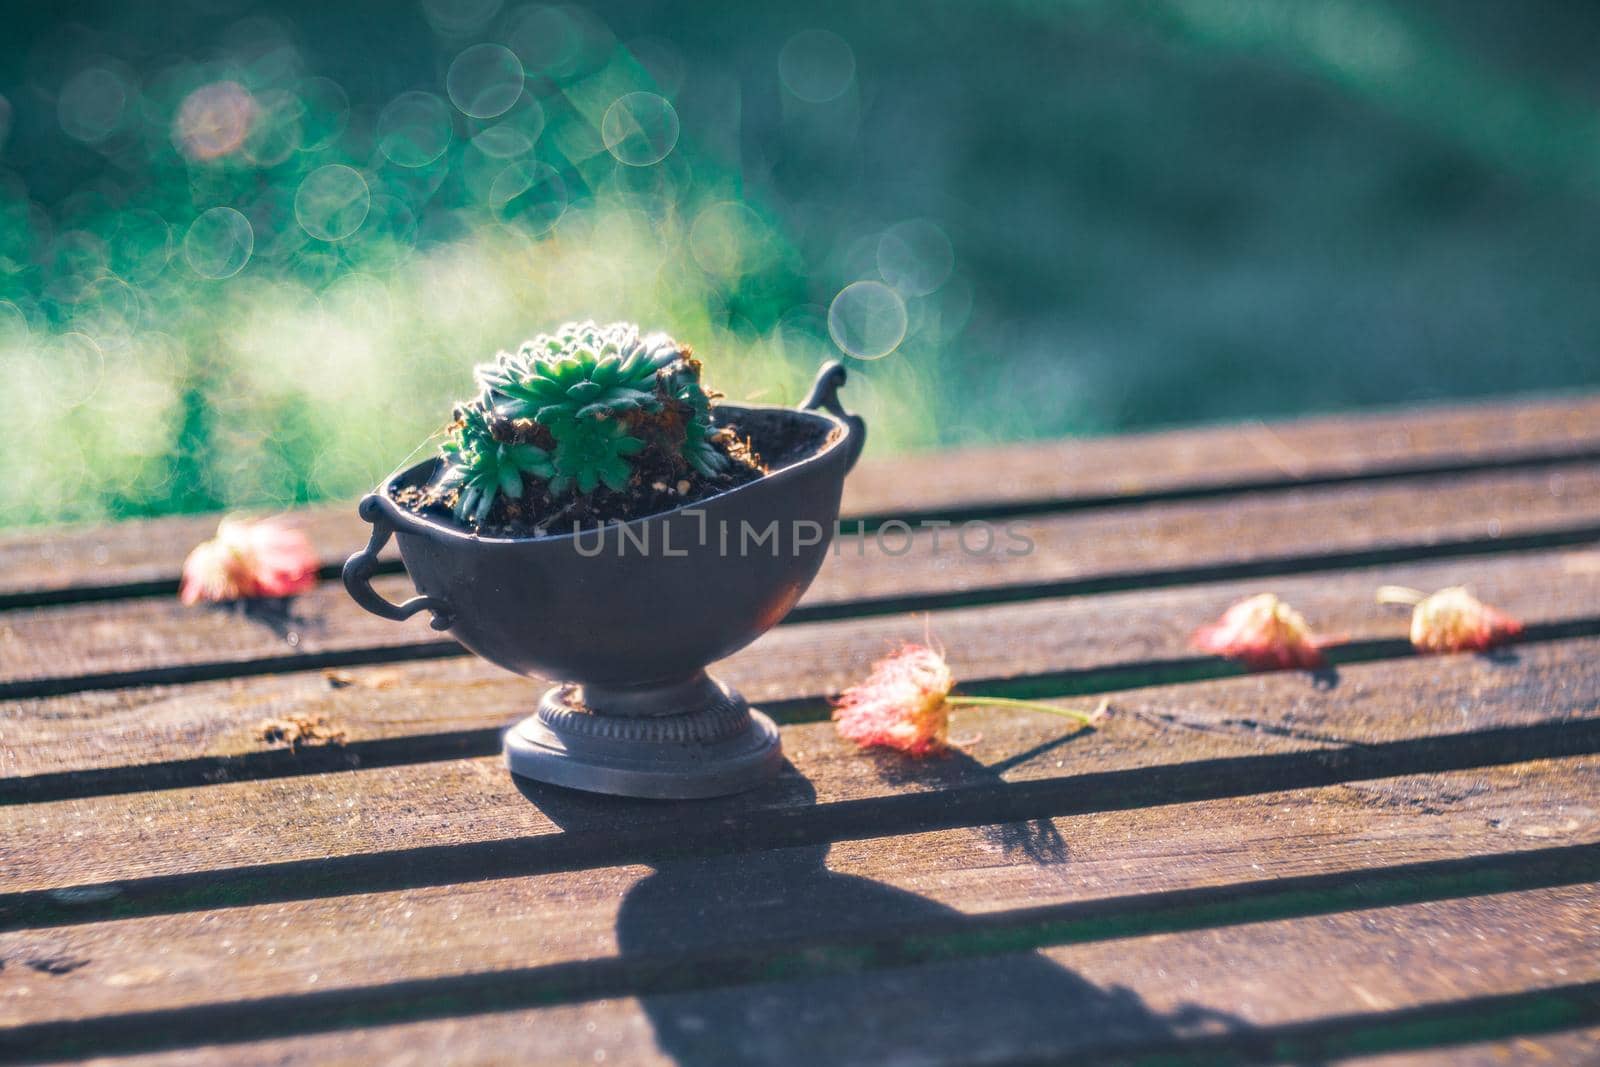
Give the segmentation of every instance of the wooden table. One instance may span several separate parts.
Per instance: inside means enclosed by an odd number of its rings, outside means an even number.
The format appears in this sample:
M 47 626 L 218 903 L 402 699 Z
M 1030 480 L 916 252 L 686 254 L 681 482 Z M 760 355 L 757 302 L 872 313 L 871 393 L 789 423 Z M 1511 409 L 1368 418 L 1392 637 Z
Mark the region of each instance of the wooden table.
M 1600 397 L 927 455 L 862 464 L 846 492 L 849 519 L 1014 523 L 1037 547 L 1025 558 L 936 551 L 926 526 L 910 545 L 849 535 L 794 615 L 719 671 L 781 721 L 790 766 L 774 786 L 723 801 L 664 804 L 591 797 L 514 782 L 498 763 L 498 730 L 528 709 L 537 687 L 469 657 L 418 620 L 399 626 L 362 614 L 331 581 L 277 613 L 183 609 L 173 595 L 179 562 L 214 517 L 0 536 L 0 1061 L 110 1057 L 115 1063 L 1031 1063 L 1089 1055 L 1158 1063 L 1355 1058 L 1367 1063 L 1600 1062 Z M 968 692 L 1111 703 L 1111 718 L 1093 731 L 1038 713 L 963 710 L 953 719 L 954 755 L 920 764 L 857 752 L 834 736 L 824 702 L 893 644 L 929 632 L 944 645 Z M 1338 640 L 1330 672 L 1251 675 L 1187 648 L 1187 634 L 1245 594 L 1278 592 Z M 1412 655 L 1403 612 L 1374 605 L 1377 585 L 1464 585 L 1528 623 L 1528 641 L 1497 655 Z M 330 577 L 364 532 L 346 505 L 304 514 Z M 261 722 L 320 717 L 333 740 L 293 747 L 260 739 Z M 378 582 L 393 597 L 408 585 L 394 572 Z

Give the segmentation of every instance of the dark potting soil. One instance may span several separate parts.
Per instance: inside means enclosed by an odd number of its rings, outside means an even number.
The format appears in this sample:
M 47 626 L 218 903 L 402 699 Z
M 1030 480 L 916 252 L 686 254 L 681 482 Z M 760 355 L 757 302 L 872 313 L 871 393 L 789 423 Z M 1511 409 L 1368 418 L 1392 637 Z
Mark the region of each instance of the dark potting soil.
M 749 410 L 734 412 L 715 409 L 714 419 L 727 430 L 715 444 L 731 460 L 727 472 L 712 477 L 673 463 L 654 451 L 641 453 L 632 478 L 624 492 L 601 486 L 592 493 L 553 497 L 538 483 L 527 481 L 524 495 L 516 500 L 500 495 L 482 526 L 458 522 L 453 513 L 457 490 L 439 491 L 433 483 L 412 484 L 396 483 L 391 495 L 399 505 L 431 520 L 489 537 L 534 537 L 592 529 L 610 522 L 644 518 L 713 497 L 790 465 L 817 451 L 829 437 L 829 430 L 809 420 L 792 418 L 787 411 Z

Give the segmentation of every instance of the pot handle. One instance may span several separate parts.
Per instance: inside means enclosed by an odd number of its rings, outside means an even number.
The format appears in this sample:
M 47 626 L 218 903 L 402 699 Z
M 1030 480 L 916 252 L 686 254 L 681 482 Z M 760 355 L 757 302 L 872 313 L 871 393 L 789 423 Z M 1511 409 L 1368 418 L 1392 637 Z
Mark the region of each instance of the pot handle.
M 846 446 L 849 450 L 846 470 L 852 469 L 860 457 L 866 439 L 866 425 L 862 417 L 847 413 L 838 397 L 838 391 L 847 381 L 847 370 L 839 361 L 830 361 L 821 368 L 808 396 L 801 406 L 801 410 L 812 410 L 823 409 L 837 417 L 846 424 L 848 431 Z
M 397 605 L 385 599 L 372 588 L 370 581 L 377 567 L 379 554 L 395 532 L 382 513 L 380 498 L 372 493 L 362 499 L 358 509 L 361 518 L 374 526 L 369 541 L 364 549 L 349 557 L 342 570 L 342 579 L 348 594 L 362 607 L 373 614 L 391 620 L 402 621 L 423 610 L 430 610 L 433 615 L 430 625 L 436 630 L 448 630 L 454 621 L 446 603 L 437 597 L 417 596 Z

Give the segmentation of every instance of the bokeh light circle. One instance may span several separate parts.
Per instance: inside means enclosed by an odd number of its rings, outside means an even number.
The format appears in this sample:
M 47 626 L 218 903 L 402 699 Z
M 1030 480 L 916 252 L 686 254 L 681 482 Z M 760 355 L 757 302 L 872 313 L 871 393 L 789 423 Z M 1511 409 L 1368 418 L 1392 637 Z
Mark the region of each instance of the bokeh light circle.
M 542 162 L 524 160 L 513 163 L 502 169 L 490 184 L 489 199 L 497 214 L 506 221 L 516 223 L 529 233 L 540 234 L 553 228 L 565 212 L 569 202 L 565 182 L 554 168 Z
M 486 43 L 472 46 L 459 53 L 451 63 L 446 76 L 446 88 L 451 101 L 462 113 L 475 118 L 493 118 L 505 113 L 514 105 L 522 92 L 525 78 L 521 61 L 510 49 L 502 45 Z
M 31 335 L 31 331 L 26 314 L 18 305 L 8 300 L 0 300 L 0 346 L 17 345 L 25 343 Z
M 256 117 L 257 105 L 251 93 L 236 81 L 227 80 L 206 84 L 196 89 L 184 99 L 175 122 L 174 137 L 178 146 L 189 158 L 203 161 L 222 157 L 240 149 Z
M 449 35 L 462 35 L 477 31 L 499 12 L 502 0 L 423 0 L 422 5 L 426 19 L 438 30 Z
M 214 280 L 231 277 L 244 268 L 254 251 L 254 231 L 246 217 L 232 207 L 220 206 L 209 209 L 196 218 L 187 231 L 183 244 L 185 259 L 197 275 Z
M 145 313 L 138 291 L 125 280 L 109 274 L 96 279 L 87 286 L 72 316 L 73 327 L 93 338 L 104 349 L 124 349 L 132 343 Z
M 914 219 L 891 226 L 880 238 L 876 252 L 877 267 L 884 280 L 905 296 L 918 296 L 933 293 L 948 280 L 954 265 L 953 248 L 943 230 L 933 222 L 923 219 Z
M 759 271 L 767 265 L 771 254 L 771 233 L 753 209 L 738 201 L 720 201 L 701 210 L 690 227 L 689 246 L 691 257 L 702 270 L 715 277 L 728 280 Z
M 269 90 L 256 96 L 257 111 L 241 147 L 243 155 L 258 167 L 274 167 L 286 161 L 301 147 L 303 137 L 301 122 L 305 112 L 305 106 L 297 96 L 284 90 Z
M 838 293 L 828 309 L 828 330 L 835 343 L 844 353 L 861 360 L 879 359 L 892 353 L 904 339 L 908 324 L 907 310 L 903 300 L 893 289 L 881 282 L 868 280 L 852 283 Z
M 311 290 L 321 290 L 339 277 L 346 267 L 336 247 L 324 243 L 308 242 L 305 246 L 294 252 L 290 259 L 297 281 Z
M 341 164 L 328 164 L 314 170 L 302 181 L 295 195 L 294 208 L 296 218 L 302 228 L 317 239 L 330 242 L 342 240 L 359 229 L 370 211 L 371 195 L 367 182 L 357 170 Z
M 98 235 L 86 230 L 73 229 L 61 231 L 52 242 L 44 264 L 49 281 L 42 295 L 57 303 L 75 303 L 82 299 L 90 284 L 107 271 L 108 249 L 106 242 Z
M 249 206 L 248 216 L 258 236 L 253 259 L 271 261 L 277 268 L 291 254 L 312 240 L 296 220 L 294 210 L 294 198 L 299 183 L 285 180 L 282 184 L 264 192 Z
M 473 148 L 487 157 L 509 160 L 530 152 L 545 130 L 546 118 L 542 105 L 525 91 L 507 112 L 476 133 L 471 142 Z
M 779 54 L 778 69 L 781 82 L 797 98 L 812 103 L 823 103 L 840 97 L 851 85 L 856 71 L 855 57 L 849 44 L 836 34 L 820 29 L 810 29 L 796 34 L 785 43 Z
M 578 9 L 541 5 L 529 5 L 512 16 L 503 40 L 518 55 L 527 71 L 561 79 L 574 74 L 580 65 L 586 41 L 586 34 L 579 20 L 581 13 Z
M 92 144 L 103 141 L 120 126 L 128 103 L 128 87 L 116 73 L 102 67 L 91 67 L 76 74 L 62 87 L 57 103 L 58 118 L 64 131 L 74 139 Z
M 452 134 L 452 121 L 449 106 L 436 95 L 420 91 L 406 92 L 390 101 L 380 114 L 377 126 L 378 147 L 385 157 L 399 166 L 417 168 L 426 166 L 441 157 L 449 146 Z
M 610 154 L 620 162 L 629 166 L 642 167 L 654 165 L 671 153 L 679 138 L 680 124 L 676 110 L 663 96 L 649 92 L 640 91 L 627 94 L 614 101 L 603 117 L 601 125 L 602 140 Z
M 173 258 L 173 230 L 159 214 L 139 207 L 117 213 L 117 223 L 107 239 L 110 252 L 110 268 L 137 285 L 151 282 L 166 269 L 166 260 Z
M 47 347 L 47 358 L 59 388 L 58 394 L 67 407 L 80 407 L 93 397 L 100 387 L 105 375 L 106 363 L 104 351 L 95 339 L 82 332 L 74 331 L 60 334 Z
M 302 81 L 296 86 L 295 93 L 303 105 L 300 147 L 302 151 L 314 151 L 327 147 L 337 140 L 347 124 L 349 108 L 348 96 L 338 83 L 324 77 L 313 77 Z
M 477 151 L 490 158 L 499 159 L 509 159 L 526 154 L 532 150 L 535 142 L 522 130 L 510 123 L 500 123 L 483 130 L 473 137 L 471 144 Z
M 399 198 L 385 194 L 373 194 L 371 201 L 371 209 L 358 233 L 342 247 L 368 271 L 388 271 L 398 266 L 410 256 L 416 240 L 417 221 L 409 206 Z

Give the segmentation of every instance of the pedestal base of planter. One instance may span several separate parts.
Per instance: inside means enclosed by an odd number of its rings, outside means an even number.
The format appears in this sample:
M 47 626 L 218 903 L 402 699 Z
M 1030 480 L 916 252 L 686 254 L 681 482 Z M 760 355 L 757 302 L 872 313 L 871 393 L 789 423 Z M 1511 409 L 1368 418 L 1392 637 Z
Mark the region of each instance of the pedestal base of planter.
M 738 692 L 703 674 L 686 682 L 648 688 L 604 689 L 597 687 L 558 686 L 545 693 L 536 714 L 515 725 L 504 738 L 504 757 L 514 775 L 580 790 L 641 798 L 682 799 L 711 797 L 744 791 L 771 779 L 783 764 L 778 730 L 768 717 L 751 709 Z

